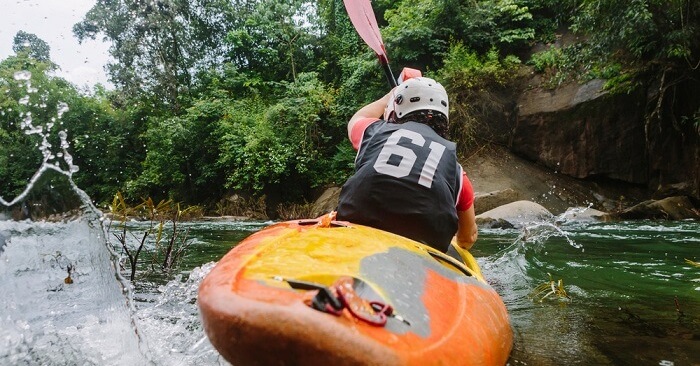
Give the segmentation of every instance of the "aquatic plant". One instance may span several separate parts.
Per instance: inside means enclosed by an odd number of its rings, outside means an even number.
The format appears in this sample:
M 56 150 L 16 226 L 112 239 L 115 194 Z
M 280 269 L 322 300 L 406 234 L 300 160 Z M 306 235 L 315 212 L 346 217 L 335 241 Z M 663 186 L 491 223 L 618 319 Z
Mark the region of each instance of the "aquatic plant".
M 129 261 L 131 274 L 129 279 L 134 280 L 138 262 L 138 258 L 144 246 L 149 235 L 154 234 L 154 239 L 155 246 L 151 262 L 152 270 L 156 263 L 160 263 L 160 268 L 165 271 L 172 269 L 180 262 L 189 244 L 188 239 L 189 229 L 183 231 L 178 228 L 178 223 L 183 220 L 202 216 L 204 209 L 200 206 L 190 206 L 183 209 L 179 203 L 172 200 L 161 200 L 157 204 L 149 197 L 144 199 L 140 205 L 130 206 L 125 201 L 121 192 L 117 192 L 108 208 L 115 219 L 120 221 L 121 232 L 114 234 L 121 246 Z M 130 250 L 127 244 L 127 219 L 134 216 L 144 218 L 150 222 L 149 227 L 139 239 L 132 233 L 132 236 L 140 242 L 135 248 Z M 172 229 L 169 234 L 166 234 L 165 228 L 168 221 L 172 224 Z
M 551 274 L 548 273 L 549 277 L 549 281 L 545 283 L 538 285 L 528 296 L 534 300 L 532 301 L 542 302 L 548 298 L 555 298 L 561 301 L 570 301 L 571 299 L 564 289 L 563 279 L 559 279 L 558 281 L 554 281 Z
M 135 252 L 130 251 L 126 242 L 127 240 L 127 228 L 126 224 L 128 217 L 134 215 L 142 209 L 141 205 L 130 207 L 125 201 L 121 192 L 117 192 L 114 196 L 112 202 L 109 206 L 109 210 L 113 217 L 120 221 L 120 225 L 121 233 L 112 233 L 116 237 L 128 259 L 130 264 L 130 280 L 133 282 L 135 278 L 136 267 L 137 261 L 149 232 L 145 232 Z
M 693 261 L 686 258 L 685 261 L 687 263 L 693 266 L 700 268 L 700 263 L 696 262 Z
M 264 220 L 268 219 L 266 203 L 266 196 L 252 197 L 246 198 L 235 194 L 216 203 L 215 213 L 221 216 L 242 216 Z
M 277 211 L 280 219 L 285 220 L 290 220 L 304 218 L 312 218 L 319 215 L 315 210 L 314 203 L 304 202 L 306 203 L 292 203 L 278 206 Z

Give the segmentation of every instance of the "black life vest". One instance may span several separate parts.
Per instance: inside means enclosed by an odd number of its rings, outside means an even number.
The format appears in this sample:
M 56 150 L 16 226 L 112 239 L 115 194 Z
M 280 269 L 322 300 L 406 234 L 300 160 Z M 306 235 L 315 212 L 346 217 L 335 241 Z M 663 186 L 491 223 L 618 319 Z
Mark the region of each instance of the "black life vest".
M 396 124 L 380 121 L 369 125 L 365 131 L 355 162 L 355 174 L 342 186 L 337 214 L 338 219 L 373 227 L 401 235 L 432 246 L 437 249 L 446 252 L 458 226 L 456 204 L 462 181 L 462 169 L 457 160 L 454 143 L 441 137 L 425 124 L 410 122 Z

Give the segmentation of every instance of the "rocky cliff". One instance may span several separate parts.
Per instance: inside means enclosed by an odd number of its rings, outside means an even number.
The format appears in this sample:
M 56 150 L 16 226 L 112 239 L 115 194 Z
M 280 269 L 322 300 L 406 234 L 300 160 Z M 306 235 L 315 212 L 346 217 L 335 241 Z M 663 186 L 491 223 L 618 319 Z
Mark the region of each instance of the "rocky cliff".
M 691 123 L 679 123 L 673 120 L 673 114 L 657 116 L 652 109 L 659 104 L 658 86 L 641 87 L 635 92 L 628 94 L 611 94 L 604 91 L 604 80 L 594 80 L 582 85 L 571 83 L 550 91 L 536 86 L 519 95 L 508 143 L 509 149 L 514 153 L 562 174 L 581 179 L 609 180 L 638 185 L 645 187 L 658 198 L 681 195 L 690 196 L 695 202 L 700 201 L 700 131 Z

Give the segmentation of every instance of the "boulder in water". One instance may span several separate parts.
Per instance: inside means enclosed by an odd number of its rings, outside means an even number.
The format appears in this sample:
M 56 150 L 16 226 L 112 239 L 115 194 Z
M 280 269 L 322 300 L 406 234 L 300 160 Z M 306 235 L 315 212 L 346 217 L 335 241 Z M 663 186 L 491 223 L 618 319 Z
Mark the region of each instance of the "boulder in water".
M 580 221 L 586 222 L 603 221 L 603 218 L 608 214 L 605 212 L 588 207 L 570 207 L 566 212 L 562 214 L 557 217 L 557 222 L 573 222 Z
M 520 200 L 520 194 L 511 188 L 506 189 L 500 190 L 482 194 L 476 194 L 474 204 L 475 210 L 477 214 L 480 214 L 506 204 Z
M 505 227 L 504 221 L 516 228 L 521 227 L 528 223 L 547 221 L 551 220 L 553 217 L 552 213 L 542 206 L 534 202 L 522 200 L 500 206 L 496 208 L 483 213 L 477 216 L 477 222 L 480 226 L 495 227 Z

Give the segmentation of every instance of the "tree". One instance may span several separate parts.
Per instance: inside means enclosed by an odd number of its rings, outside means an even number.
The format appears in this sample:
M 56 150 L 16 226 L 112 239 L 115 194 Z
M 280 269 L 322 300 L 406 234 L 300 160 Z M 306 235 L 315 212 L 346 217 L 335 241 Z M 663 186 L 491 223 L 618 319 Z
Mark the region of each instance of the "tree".
M 252 78 L 259 78 L 266 81 L 294 80 L 299 72 L 308 71 L 313 71 L 314 65 L 318 62 L 314 56 L 318 45 L 318 30 L 315 26 L 319 23 L 315 18 L 315 7 L 311 2 L 303 0 L 284 1 L 274 0 L 262 0 L 255 2 L 254 6 L 239 10 L 239 14 L 243 17 L 242 24 L 228 33 L 226 37 L 226 43 L 230 46 L 227 60 Z
M 148 118 L 148 128 L 143 134 L 148 150 L 143 161 L 143 170 L 138 177 L 133 177 L 127 184 L 127 192 L 131 198 L 150 197 L 157 199 L 173 198 L 179 201 L 198 203 L 213 201 L 222 195 L 224 188 L 224 174 L 221 168 L 217 166 L 217 159 L 220 154 L 219 137 L 217 129 L 219 121 L 223 119 L 229 108 L 226 100 L 204 98 L 194 101 L 192 106 L 179 116 L 167 117 L 152 116 Z
M 37 60 L 51 64 L 50 59 L 50 47 L 46 42 L 34 34 L 28 33 L 20 30 L 15 36 L 13 40 L 13 51 L 17 54 L 24 52 L 28 53 L 29 56 Z
M 298 75 L 297 81 L 281 83 L 272 103 L 257 97 L 233 102 L 227 110 L 227 116 L 221 121 L 219 129 L 221 152 L 218 164 L 226 170 L 226 186 L 234 189 L 266 195 L 272 206 L 282 200 L 289 201 L 298 200 L 309 193 L 311 189 L 332 180 L 337 172 L 331 172 L 329 159 L 335 152 L 335 148 L 341 140 L 345 142 L 345 134 L 333 136 L 333 132 L 339 130 L 334 108 L 334 93 L 318 80 L 318 75 L 314 73 L 303 73 Z
M 44 162 L 67 168 L 60 155 L 61 149 L 60 131 L 65 131 L 65 127 L 60 124 L 62 115 L 65 111 L 64 92 L 72 87 L 65 80 L 50 78 L 47 73 L 53 64 L 32 58 L 25 52 L 21 52 L 16 56 L 12 56 L 0 62 L 0 192 L 14 196 L 25 188 L 29 180 Z
M 193 76 L 201 70 L 216 67 L 223 52 L 221 40 L 228 26 L 231 2 L 223 0 L 157 0 L 151 1 L 129 0 L 99 0 L 80 22 L 73 27 L 73 31 L 80 41 L 88 38 L 95 39 L 100 33 L 104 40 L 111 43 L 110 54 L 116 61 L 108 65 L 110 80 L 129 97 L 136 97 L 146 93 L 154 95 L 156 100 L 167 105 L 176 112 L 180 109 L 182 92 L 188 93 L 193 83 Z
M 665 125 L 676 131 L 695 131 L 700 133 L 700 102 L 694 97 L 700 85 L 700 3 L 692 0 L 667 1 L 659 0 L 635 0 L 623 3 L 610 0 L 589 0 L 581 3 L 572 19 L 572 29 L 586 36 L 586 41 L 579 45 L 574 61 L 592 76 L 606 78 L 608 89 L 618 92 L 631 92 L 651 80 L 658 85 L 649 90 L 654 93 L 647 115 L 645 130 L 650 133 L 652 124 Z
M 396 7 L 387 9 L 384 16 L 388 24 L 385 33 L 387 46 L 398 62 L 405 65 L 411 65 L 422 70 L 439 68 L 441 60 L 447 53 L 451 44 L 460 41 L 464 46 L 481 54 L 485 53 L 495 47 L 505 54 L 528 45 L 535 36 L 534 22 L 526 0 L 492 0 L 488 1 L 424 0 L 412 1 L 402 0 L 397 2 Z
M 589 36 L 594 58 L 616 56 L 622 56 L 632 61 L 663 63 L 695 69 L 700 59 L 700 2 L 689 0 L 672 1 L 654 0 L 635 0 L 622 3 L 610 0 L 589 0 L 582 3 L 573 18 L 573 29 Z M 622 50 L 623 54 L 615 53 Z

